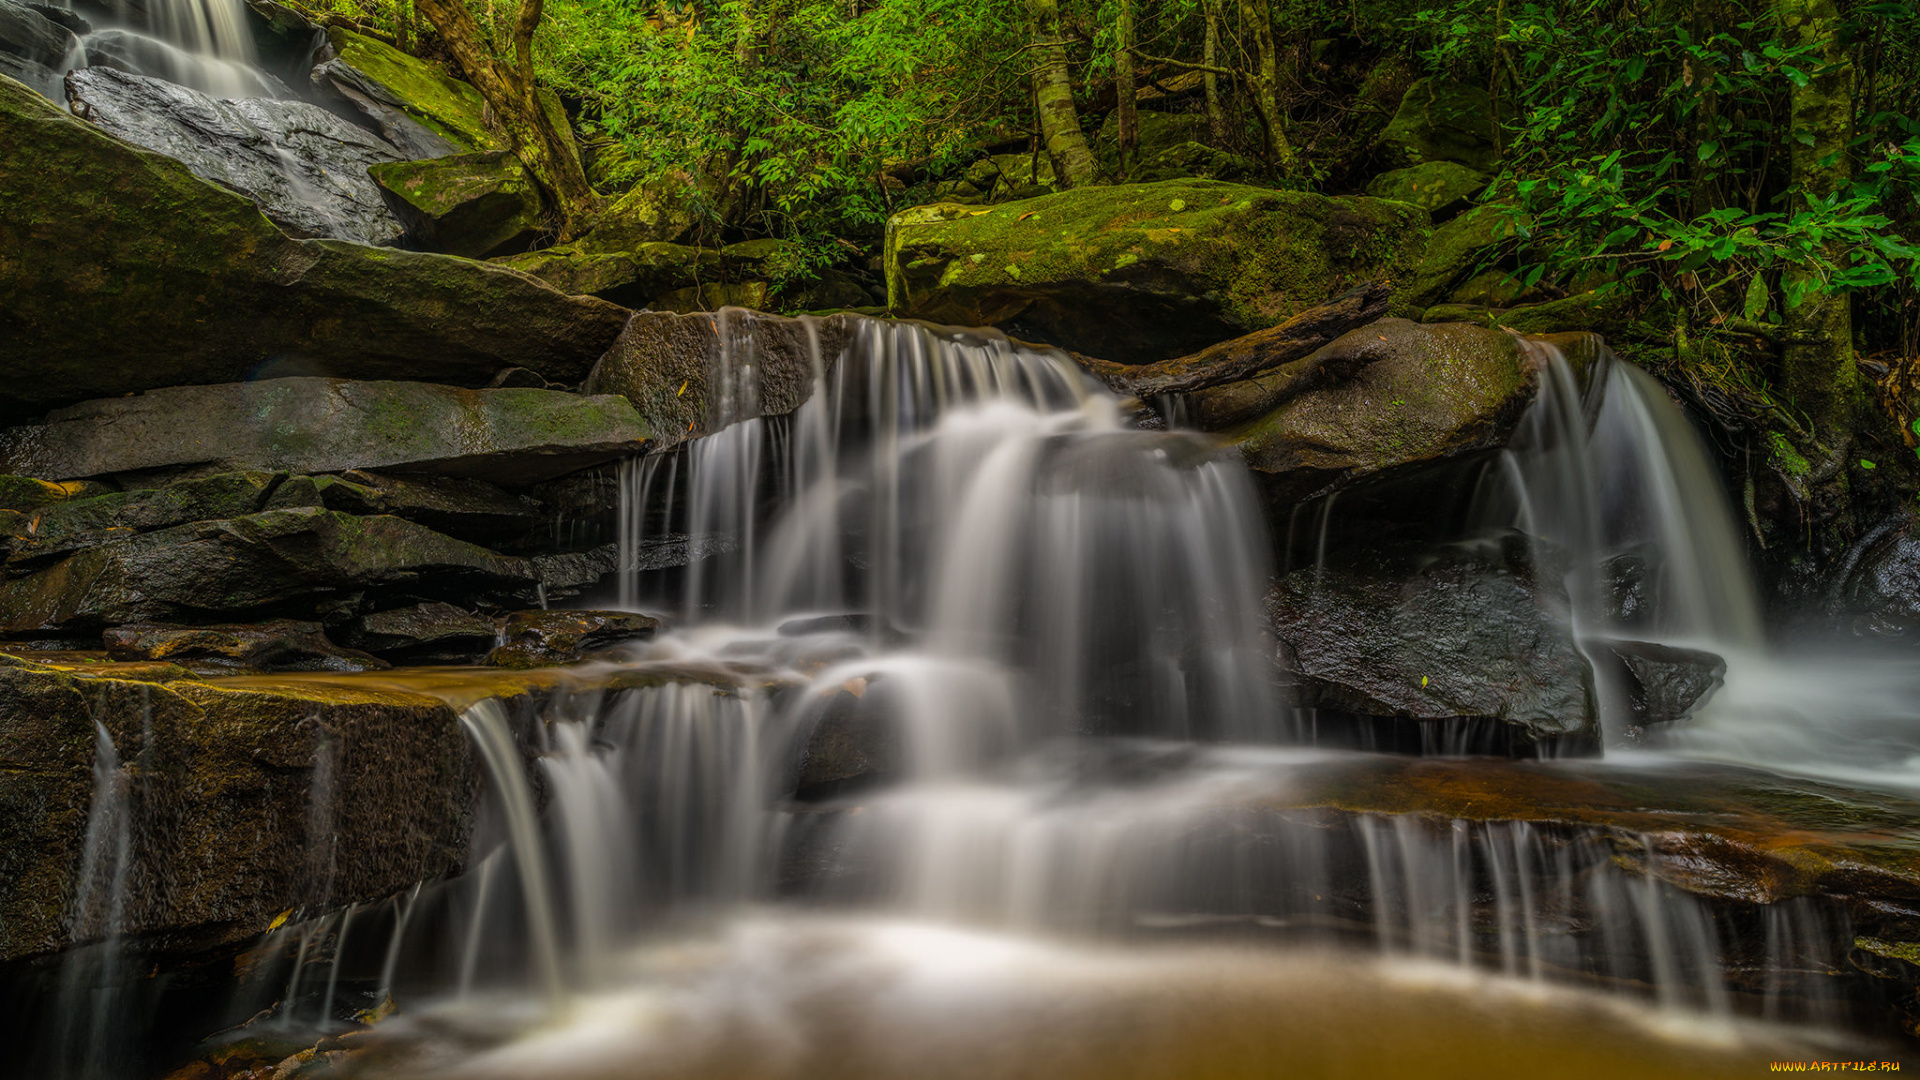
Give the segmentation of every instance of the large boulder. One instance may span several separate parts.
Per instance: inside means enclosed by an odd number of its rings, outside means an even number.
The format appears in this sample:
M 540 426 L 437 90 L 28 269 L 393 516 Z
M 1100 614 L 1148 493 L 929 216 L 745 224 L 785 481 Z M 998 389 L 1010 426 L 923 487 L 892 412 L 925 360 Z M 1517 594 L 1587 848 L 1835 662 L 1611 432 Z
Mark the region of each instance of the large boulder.
M 369 36 L 336 26 L 328 29 L 328 42 L 310 76 L 316 89 L 339 96 L 368 118 L 389 142 L 402 149 L 409 158 L 431 158 L 466 152 L 508 149 L 507 142 L 487 126 L 485 101 L 476 88 L 447 74 L 438 64 L 421 60 Z
M 286 684 L 242 689 L 201 681 L 176 666 L 91 664 L 60 668 L 0 656 L 0 961 L 27 957 L 100 936 L 116 876 L 126 886 L 120 917 L 126 933 L 164 940 L 181 951 L 257 939 L 280 912 L 308 905 L 319 908 L 381 898 L 462 867 L 480 774 L 454 710 L 434 698 L 379 689 Z M 91 862 L 83 857 L 92 809 L 107 830 L 117 817 L 93 806 L 99 729 L 106 732 L 121 764 L 127 864 L 114 867 L 111 848 Z M 78 880 L 89 865 L 99 877 Z
M 1269 611 L 1296 705 L 1355 720 L 1451 726 L 1450 736 L 1468 740 L 1459 750 L 1524 752 L 1540 747 L 1593 752 L 1599 748 L 1599 729 L 1590 668 L 1574 642 L 1566 593 L 1551 574 L 1536 574 L 1518 545 L 1508 545 L 1504 557 L 1459 547 L 1420 558 L 1354 551 L 1333 564 L 1297 570 L 1283 578 L 1270 593 Z
M 1400 168 L 1427 162 L 1451 161 L 1485 174 L 1495 171 L 1500 159 L 1496 120 L 1490 96 L 1483 87 L 1432 76 L 1418 81 L 1407 90 L 1395 115 L 1377 140 L 1376 151 L 1387 163 Z
M 701 226 L 717 216 L 711 185 L 688 171 L 676 169 L 637 185 L 602 212 L 600 219 L 579 245 L 584 252 L 598 254 L 631 251 L 652 243 L 688 243 Z
M 264 365 L 349 377 L 403 376 L 473 386 L 485 385 L 504 367 L 520 365 L 566 383 L 581 379 L 625 324 L 627 311 L 593 298 L 569 297 L 523 274 L 466 260 L 323 240 L 294 240 L 268 221 L 250 201 L 196 177 L 179 162 L 107 136 L 11 79 L 0 80 L 0 295 L 0 364 L 11 376 L 0 390 L 0 419 L 28 416 L 74 402 L 165 386 L 227 382 L 257 376 Z
M 1827 584 L 1826 609 L 1836 627 L 1862 638 L 1920 642 L 1920 513 L 1905 510 L 1878 524 L 1851 548 Z
M 496 259 L 498 263 L 539 278 L 565 292 L 600 297 L 636 308 L 649 306 L 657 296 L 702 283 L 727 280 L 735 271 L 719 251 L 668 243 L 644 243 L 626 251 L 596 253 L 580 242 Z
M 250 197 L 269 217 L 293 234 L 389 245 L 399 239 L 401 227 L 368 174 L 368 167 L 399 160 L 397 149 L 320 107 L 303 102 L 255 98 L 219 100 L 180 85 L 106 68 L 89 68 L 68 74 L 66 84 L 75 114 L 123 140 L 177 159 L 196 175 Z
M 166 388 L 131 397 L 92 401 L 50 413 L 44 423 L 0 431 L 0 471 L 61 480 L 192 466 L 315 473 L 392 468 L 470 476 L 501 483 L 530 483 L 638 451 L 652 433 L 625 399 L 538 389 L 467 390 L 415 382 L 367 382 L 301 377 L 207 386 Z
M 1505 253 L 1504 248 L 1522 235 L 1524 223 L 1509 209 L 1495 204 L 1472 209 L 1435 228 L 1425 252 L 1403 290 L 1401 299 L 1411 308 L 1417 310 L 1440 304 L 1451 296 L 1456 289 L 1475 275 L 1495 266 Z
M 904 210 L 889 221 L 886 262 L 890 306 L 896 315 L 969 326 L 995 325 L 1019 336 L 1126 363 L 1155 362 L 1272 325 L 1368 280 L 1395 284 L 1409 275 L 1427 240 L 1426 215 L 1414 206 L 1366 198 L 1336 198 L 1197 180 L 1074 190 L 988 208 L 941 204 Z
M 349 615 L 368 591 L 507 598 L 535 592 L 539 573 L 527 560 L 502 556 L 393 516 L 360 517 L 313 507 L 265 511 L 244 517 L 177 526 L 87 548 L 28 575 L 0 584 L 0 632 L 17 635 L 48 631 L 70 634 L 84 629 L 143 622 L 198 623 L 267 614 L 323 621 L 345 609 Z
M 544 201 L 537 186 L 518 159 L 504 150 L 375 165 L 367 172 L 413 243 L 428 250 L 473 258 L 523 253 L 545 230 Z
M 636 315 L 584 385 L 589 393 L 618 394 L 631 401 L 663 447 L 706 434 L 753 416 L 787 416 L 805 402 L 814 389 L 816 347 L 822 369 L 830 369 L 854 337 L 861 317 L 848 315 L 794 319 L 740 310 L 723 314 L 675 314 L 654 311 Z M 723 352 L 754 369 L 751 391 L 724 377 Z
M 1467 324 L 1420 324 L 1401 319 L 1385 319 L 1345 334 L 1299 364 L 1324 364 L 1341 374 L 1270 408 L 1267 383 L 1254 379 L 1189 395 L 1188 406 L 1194 422 L 1234 439 L 1268 492 L 1282 501 L 1295 501 L 1342 487 L 1359 478 L 1423 466 L 1506 445 L 1537 389 L 1537 373 L 1511 334 Z
M 1368 183 L 1366 192 L 1369 196 L 1412 203 L 1421 206 L 1438 220 L 1463 208 L 1467 200 L 1486 187 L 1490 179 L 1484 174 L 1451 161 L 1431 161 L 1381 174 Z

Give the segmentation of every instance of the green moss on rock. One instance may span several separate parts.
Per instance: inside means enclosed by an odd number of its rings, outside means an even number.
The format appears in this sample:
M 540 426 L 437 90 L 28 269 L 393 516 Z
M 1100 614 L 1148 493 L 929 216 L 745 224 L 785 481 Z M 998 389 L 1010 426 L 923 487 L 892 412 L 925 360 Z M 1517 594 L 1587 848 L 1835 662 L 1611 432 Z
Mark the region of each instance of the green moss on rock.
M 378 40 L 342 27 L 328 28 L 329 40 L 341 60 L 385 88 L 413 119 L 464 151 L 507 149 L 506 141 L 492 131 L 485 122 L 485 100 L 475 87 L 448 74 L 440 65 L 417 58 Z
M 1200 180 L 1079 189 L 984 209 L 948 204 L 917 207 L 898 214 L 889 222 L 886 260 L 890 307 L 899 315 L 963 325 L 989 325 L 1120 362 L 1146 362 L 1178 355 L 1276 323 L 1365 281 L 1398 282 L 1410 274 L 1427 241 L 1426 215 L 1415 207 L 1367 198 L 1335 198 Z

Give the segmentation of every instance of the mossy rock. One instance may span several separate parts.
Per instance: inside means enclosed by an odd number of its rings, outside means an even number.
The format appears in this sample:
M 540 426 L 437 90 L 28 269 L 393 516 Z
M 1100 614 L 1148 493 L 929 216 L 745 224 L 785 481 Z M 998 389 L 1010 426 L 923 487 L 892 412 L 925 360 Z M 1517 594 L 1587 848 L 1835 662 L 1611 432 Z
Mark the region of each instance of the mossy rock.
M 567 296 L 532 278 L 471 260 L 328 241 L 291 239 L 244 198 L 200 180 L 175 161 L 103 135 L 15 81 L 0 80 L 0 280 L 0 364 L 12 377 L 0 391 L 0 419 L 20 418 L 79 401 L 183 384 L 219 383 L 259 377 L 268 363 L 356 378 L 403 377 L 482 387 L 503 367 L 523 366 L 556 381 L 576 382 L 624 326 L 627 312 L 597 299 Z
M 651 306 L 658 310 L 680 313 L 713 312 L 729 306 L 764 311 L 770 306 L 771 285 L 763 280 L 734 283 L 705 283 L 663 293 L 656 297 Z
M 1135 152 L 1136 162 L 1147 162 L 1165 151 L 1183 143 L 1204 141 L 1209 135 L 1205 114 L 1169 113 L 1151 110 L 1141 110 L 1136 113 L 1137 134 Z M 1112 175 L 1118 175 L 1119 158 L 1117 110 L 1108 113 L 1101 126 L 1094 134 L 1093 147 L 1103 167 Z
M 394 516 L 363 517 L 310 507 L 268 511 L 228 520 L 202 522 L 146 533 L 81 551 L 32 574 L 0 584 L 0 632 L 74 631 L 129 623 L 229 621 L 264 613 L 311 619 L 325 617 L 341 599 L 389 586 L 406 588 L 416 595 L 513 597 L 533 590 L 538 576 L 526 560 L 502 556 Z
M 1474 274 L 1492 267 L 1500 261 L 1504 248 L 1520 236 L 1526 224 L 1524 218 L 1517 218 L 1509 208 L 1498 205 L 1484 205 L 1470 210 L 1435 228 L 1426 249 L 1415 270 L 1396 299 L 1412 310 L 1422 310 L 1445 301 L 1457 287 Z
M 1148 183 L 1189 177 L 1234 182 L 1256 181 L 1261 171 L 1258 163 L 1240 155 L 1217 149 L 1194 140 L 1172 145 L 1145 159 L 1131 177 L 1135 182 Z
M 108 489 L 100 485 L 83 482 L 58 483 L 27 477 L 0 475 L 0 510 L 27 512 L 67 500 L 108 493 Z
M 1466 201 L 1486 187 L 1490 178 L 1486 175 L 1452 161 L 1431 161 L 1381 174 L 1368 183 L 1366 193 L 1370 196 L 1412 203 L 1421 207 L 1437 218 L 1442 218 L 1464 207 Z
M 485 121 L 486 106 L 482 94 L 470 84 L 450 76 L 441 65 L 412 56 L 372 37 L 338 26 L 328 28 L 328 38 L 339 60 L 379 85 L 415 121 L 442 138 L 460 152 L 509 149 L 506 140 L 491 129 Z
M 1536 376 L 1511 334 L 1464 324 L 1424 325 L 1401 319 L 1385 319 L 1341 336 L 1321 352 L 1346 357 L 1357 373 L 1293 398 L 1272 411 L 1228 431 L 1266 489 L 1280 502 L 1296 501 L 1345 486 L 1357 479 L 1421 467 L 1505 445 L 1535 394 Z M 1196 395 L 1195 409 L 1204 415 L 1230 413 L 1233 396 L 1249 392 L 1246 384 L 1234 384 Z
M 279 913 L 295 907 L 371 901 L 462 868 L 480 774 L 453 708 L 428 695 L 300 683 L 299 676 L 267 677 L 251 686 L 202 682 L 182 669 L 158 664 L 40 663 L 0 656 L 0 961 L 38 955 L 99 935 L 101 911 L 71 913 L 86 834 L 98 721 L 124 762 L 140 764 L 128 774 L 132 830 L 123 914 L 125 932 L 185 953 L 259 938 Z M 324 759 L 333 785 L 323 835 L 313 835 L 313 776 Z
M 371 166 L 368 171 L 389 206 L 406 229 L 409 240 L 424 249 L 471 258 L 521 253 L 537 241 L 545 230 L 543 196 L 519 159 L 505 152 L 486 152 Z
M 1432 76 L 1415 82 L 1407 91 L 1396 113 L 1376 142 L 1376 154 L 1387 163 L 1398 168 L 1429 162 L 1455 162 L 1482 173 L 1494 172 L 1500 160 L 1495 117 L 1490 97 L 1483 87 Z
M 172 387 L 135 396 L 89 402 L 49 414 L 45 423 L 0 431 L 0 460 L 13 472 L 69 479 L 192 467 L 318 473 L 401 467 L 512 484 L 544 480 L 637 451 L 652 434 L 625 400 L 526 388 L 468 390 L 415 382 L 337 380 L 305 377 L 194 387 Z
M 969 187 L 982 202 L 1007 201 L 1015 191 L 1022 191 L 1038 186 L 1051 191 L 1057 186 L 1050 156 L 1043 154 L 1018 153 L 993 155 L 977 160 L 968 167 L 961 181 L 960 193 L 964 195 Z
M 606 254 L 633 250 L 652 243 L 687 243 L 714 215 L 712 194 L 697 176 L 685 170 L 675 170 L 637 185 L 603 211 L 593 229 L 577 243 L 581 251 L 592 254 Z
M 1618 337 L 1627 333 L 1631 322 L 1632 298 L 1626 289 L 1610 286 L 1578 293 L 1558 299 L 1509 309 L 1495 318 L 1495 324 L 1521 333 L 1542 334 L 1576 331 L 1592 331 Z
M 1366 198 L 1338 198 L 1199 180 L 1084 188 L 985 209 L 939 203 L 903 211 L 889 221 L 886 260 L 890 308 L 898 315 L 957 325 L 998 326 L 1013 334 L 1121 362 L 1140 363 L 1169 358 L 1282 321 L 1366 281 L 1397 283 L 1409 276 L 1427 241 L 1426 214 L 1413 206 Z

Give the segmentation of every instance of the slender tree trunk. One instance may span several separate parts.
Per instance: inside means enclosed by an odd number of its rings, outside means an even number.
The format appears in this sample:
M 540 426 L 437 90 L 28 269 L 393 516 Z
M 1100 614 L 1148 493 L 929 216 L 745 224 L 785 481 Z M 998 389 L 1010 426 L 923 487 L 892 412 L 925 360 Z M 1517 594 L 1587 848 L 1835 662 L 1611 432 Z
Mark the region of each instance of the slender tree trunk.
M 1239 0 L 1241 13 L 1246 32 L 1252 37 L 1256 52 L 1256 69 L 1250 81 L 1254 105 L 1263 129 L 1264 149 L 1269 169 L 1278 175 L 1291 175 L 1295 169 L 1295 156 L 1284 130 L 1284 114 L 1278 103 L 1279 62 L 1268 0 Z
M 1203 83 L 1210 140 L 1214 146 L 1225 148 L 1227 139 L 1227 128 L 1218 75 L 1215 71 L 1209 70 L 1203 73 Z M 1203 0 L 1204 29 L 1203 50 L 1203 64 L 1208 68 L 1220 68 L 1220 34 L 1223 0 Z
M 1061 32 L 1057 0 L 1031 0 L 1035 62 L 1033 77 L 1041 133 L 1055 170 L 1056 180 L 1062 188 L 1072 188 L 1095 182 L 1098 178 L 1098 168 L 1078 119 L 1073 97 L 1067 51 Z
M 1115 82 L 1117 97 L 1116 114 L 1120 173 L 1128 175 L 1136 164 L 1135 153 L 1138 141 L 1137 96 L 1133 49 L 1135 45 L 1133 0 L 1120 0 L 1116 31 Z
M 1848 150 L 1852 130 L 1852 67 L 1850 53 L 1841 45 L 1842 20 L 1834 0 L 1779 0 L 1778 9 L 1787 31 L 1801 44 L 1815 48 L 1818 61 L 1805 85 L 1791 89 L 1789 133 L 1791 190 L 1797 200 L 1829 197 L 1844 188 L 1852 176 Z M 1863 394 L 1853 355 L 1849 295 L 1830 290 L 1807 271 L 1788 270 L 1788 285 L 1804 287 L 1805 297 L 1785 310 L 1784 380 L 1790 401 L 1812 419 L 1816 437 L 1835 454 L 1843 454 Z M 1827 254 L 1837 262 L 1844 252 L 1833 250 Z
M 432 25 L 488 105 L 513 145 L 514 151 L 551 198 L 559 221 L 560 238 L 567 241 L 590 224 L 597 200 L 572 142 L 557 127 L 554 119 L 542 105 L 535 86 L 532 57 L 532 39 L 543 12 L 543 0 L 521 0 L 510 41 L 511 61 L 502 61 L 492 54 L 471 11 L 462 0 L 416 0 L 416 8 Z

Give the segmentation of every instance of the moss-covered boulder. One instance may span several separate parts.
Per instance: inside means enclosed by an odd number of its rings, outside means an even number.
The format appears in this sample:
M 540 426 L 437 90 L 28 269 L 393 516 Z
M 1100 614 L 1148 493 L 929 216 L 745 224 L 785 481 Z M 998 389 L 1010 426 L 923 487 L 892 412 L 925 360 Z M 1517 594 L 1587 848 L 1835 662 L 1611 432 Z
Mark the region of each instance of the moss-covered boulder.
M 45 423 L 0 430 L 0 470 L 61 480 L 192 466 L 319 473 L 399 467 L 448 475 L 469 475 L 500 483 L 535 482 L 637 451 L 652 433 L 624 399 L 537 389 L 466 390 L 423 383 L 292 378 L 199 387 L 174 387 L 130 397 L 88 402 L 49 414 Z
M 606 209 L 580 245 L 582 251 L 600 254 L 630 251 L 652 243 L 689 243 L 702 226 L 717 216 L 711 186 L 686 170 L 675 170 L 637 185 Z
M 56 502 L 29 513 L 23 535 L 15 537 L 6 564 L 12 568 L 146 532 L 196 521 L 244 516 L 263 509 L 279 477 L 269 472 L 234 472 L 194 478 L 161 488 L 114 492 Z
M 715 431 L 731 423 L 752 417 L 789 415 L 809 398 L 814 388 L 816 348 L 822 371 L 832 368 L 858 331 L 860 317 L 847 315 L 793 319 L 744 310 L 719 314 L 639 313 L 604 357 L 584 386 L 589 393 L 619 394 L 633 404 L 663 447 Z M 723 350 L 755 367 L 751 388 L 717 380 Z
M 1435 228 L 1426 249 L 1415 270 L 1397 298 L 1415 311 L 1445 302 L 1456 289 L 1474 275 L 1494 267 L 1499 262 L 1507 247 L 1517 242 L 1523 230 L 1524 220 L 1516 217 L 1510 209 L 1496 205 L 1484 205 L 1470 210 Z
M 405 377 L 482 387 L 507 365 L 525 367 L 568 383 L 582 377 L 625 324 L 625 310 L 593 298 L 569 297 L 527 276 L 473 261 L 287 236 L 245 199 L 194 176 L 176 161 L 105 136 L 15 81 L 0 80 L 0 294 L 0 366 L 11 376 L 0 389 L 0 418 L 21 418 L 74 402 L 167 386 L 226 382 L 258 376 L 269 363 L 346 377 Z
M 321 908 L 377 899 L 462 866 L 480 774 L 454 710 L 436 698 L 381 689 L 300 684 L 296 675 L 248 686 L 200 681 L 181 668 L 160 664 L 34 663 L 0 656 L 0 960 L 23 958 L 101 936 L 115 876 L 126 883 L 120 918 L 125 931 L 159 947 L 186 951 L 257 939 L 282 912 L 301 906 Z M 129 840 L 124 867 L 83 859 L 98 753 L 97 722 L 104 730 L 120 763 Z M 79 881 L 89 864 L 98 878 Z
M 56 632 L 68 635 L 91 628 L 143 622 L 219 622 L 264 615 L 323 620 L 352 609 L 369 591 L 400 589 L 413 596 L 509 598 L 534 591 L 538 574 L 527 560 L 507 557 L 392 516 L 361 517 L 311 507 L 268 511 L 239 518 L 190 524 L 143 534 L 86 549 L 25 576 L 0 584 L 0 633 Z
M 1152 110 L 1141 110 L 1136 113 L 1136 134 L 1135 161 L 1144 162 L 1179 144 L 1204 141 L 1208 135 L 1207 119 L 1203 113 L 1171 113 Z M 1094 136 L 1094 148 L 1104 168 L 1112 175 L 1119 175 L 1118 114 L 1116 110 L 1108 113 Z
M 1142 162 L 1130 177 L 1136 182 L 1145 183 L 1184 178 L 1196 178 L 1235 182 L 1250 182 L 1257 179 L 1261 170 L 1257 162 L 1243 156 L 1211 147 L 1199 142 L 1189 141 L 1172 145 L 1148 157 L 1144 155 Z
M 1369 196 L 1412 203 L 1421 206 L 1437 219 L 1449 216 L 1464 207 L 1468 199 L 1486 187 L 1490 177 L 1452 161 L 1430 161 L 1384 173 L 1369 182 L 1365 191 Z
M 666 292 L 656 297 L 650 306 L 659 310 L 683 314 L 703 312 L 717 312 L 723 308 L 734 307 L 761 310 L 771 306 L 772 285 L 764 280 L 732 283 L 704 283 Z
M 510 153 L 495 151 L 375 165 L 367 170 L 411 242 L 425 249 L 472 258 L 523 253 L 545 230 L 543 197 L 522 163 Z
M 1269 326 L 1368 280 L 1397 284 L 1411 273 L 1427 242 L 1426 214 L 1414 206 L 1366 198 L 1336 198 L 1197 180 L 1080 189 L 988 208 L 940 204 L 904 210 L 889 221 L 886 254 L 889 302 L 894 314 L 952 324 L 1000 327 L 1013 334 L 1121 362 L 1151 363 Z
M 1376 155 L 1397 168 L 1438 161 L 1454 162 L 1485 174 L 1496 170 L 1500 157 L 1497 127 L 1491 99 L 1484 87 L 1432 76 L 1415 82 L 1406 92 L 1395 115 L 1377 140 Z
M 1534 394 L 1538 377 L 1511 334 L 1466 324 L 1423 324 L 1388 318 L 1341 336 L 1309 360 L 1320 363 L 1332 355 L 1352 377 L 1329 381 L 1227 431 L 1268 491 L 1284 502 L 1339 488 L 1357 479 L 1425 465 L 1505 445 Z M 1256 379 L 1192 395 L 1194 413 L 1210 428 L 1232 423 L 1259 406 L 1262 388 Z
M 467 152 L 508 149 L 507 141 L 487 126 L 485 101 L 476 88 L 448 74 L 439 64 L 417 58 L 374 38 L 337 26 L 328 29 L 326 51 L 310 76 L 315 88 L 341 97 L 369 118 L 390 142 L 417 159 Z
M 970 191 L 980 201 L 993 202 L 1039 194 L 1035 189 L 1054 190 L 1057 186 L 1051 160 L 1046 154 L 1011 153 L 988 156 L 973 162 L 953 188 L 955 192 L 964 196 Z

